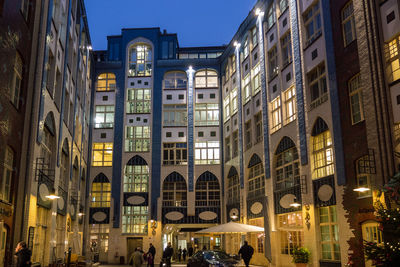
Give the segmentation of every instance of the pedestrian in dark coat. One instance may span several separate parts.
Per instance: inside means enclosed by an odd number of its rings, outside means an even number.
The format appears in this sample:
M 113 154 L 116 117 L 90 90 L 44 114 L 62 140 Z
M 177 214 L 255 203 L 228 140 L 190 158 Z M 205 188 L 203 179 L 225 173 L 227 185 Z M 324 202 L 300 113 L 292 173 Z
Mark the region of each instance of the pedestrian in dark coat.
M 172 242 L 168 242 L 168 244 L 163 253 L 163 259 L 165 259 L 167 266 L 168 267 L 172 266 L 171 265 L 171 259 L 173 255 L 174 251 L 173 253 L 173 249 L 171 243 Z
M 181 245 L 178 250 L 178 255 L 177 253 L 178 259 L 179 263 L 181 260 L 182 252 Z
M 184 261 L 186 261 L 187 250 L 185 247 L 182 252 L 183 260 Z
M 254 252 L 254 250 L 250 245 L 249 246 L 247 241 L 244 241 L 244 244 L 240 249 L 238 253 L 242 258 L 243 259 L 246 266 L 247 267 L 249 267 L 249 263 Z
M 15 254 L 17 258 L 17 263 L 16 267 L 30 267 L 31 265 L 31 252 L 27 247 L 27 246 L 26 242 L 22 241 L 23 242 L 19 242 L 15 250 L 16 253 Z
M 193 254 L 193 247 L 191 246 L 189 246 L 188 251 L 188 255 L 190 258 Z
M 154 262 L 156 251 L 155 247 L 154 247 L 151 242 L 149 248 L 149 249 L 147 253 L 147 260 L 148 264 L 147 265 L 151 267 L 154 267 Z

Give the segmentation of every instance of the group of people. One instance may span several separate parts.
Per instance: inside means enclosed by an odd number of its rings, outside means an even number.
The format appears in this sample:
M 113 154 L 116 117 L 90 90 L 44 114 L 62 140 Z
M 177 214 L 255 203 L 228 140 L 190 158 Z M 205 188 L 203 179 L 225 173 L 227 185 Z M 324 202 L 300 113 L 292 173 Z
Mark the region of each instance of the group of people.
M 180 246 L 176 254 L 176 257 L 179 262 L 183 259 L 183 261 L 186 261 L 186 257 L 188 256 L 190 257 L 192 256 L 194 251 L 192 247 L 190 245 L 188 249 L 184 248 L 183 250 Z M 171 242 L 168 242 L 167 246 L 164 251 L 163 254 L 163 258 L 168 267 L 169 266 L 171 265 L 171 259 L 174 255 L 174 251 L 172 247 Z
M 156 250 L 152 243 L 150 243 L 149 249 L 147 253 L 144 253 L 141 247 L 137 247 L 133 253 L 132 254 L 129 260 L 129 264 L 130 264 L 135 267 L 141 267 L 141 265 L 145 262 L 147 262 L 147 267 L 154 267 L 154 260 L 156 252 Z

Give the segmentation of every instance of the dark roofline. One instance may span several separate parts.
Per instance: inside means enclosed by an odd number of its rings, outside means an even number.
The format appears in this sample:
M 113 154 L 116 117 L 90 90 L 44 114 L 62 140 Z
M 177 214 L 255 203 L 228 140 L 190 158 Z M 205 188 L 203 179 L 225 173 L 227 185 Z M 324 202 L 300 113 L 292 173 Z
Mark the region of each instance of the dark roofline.
M 200 50 L 225 50 L 226 46 L 227 45 L 223 45 L 219 46 L 208 46 L 192 47 L 179 47 L 178 51 L 183 51 Z

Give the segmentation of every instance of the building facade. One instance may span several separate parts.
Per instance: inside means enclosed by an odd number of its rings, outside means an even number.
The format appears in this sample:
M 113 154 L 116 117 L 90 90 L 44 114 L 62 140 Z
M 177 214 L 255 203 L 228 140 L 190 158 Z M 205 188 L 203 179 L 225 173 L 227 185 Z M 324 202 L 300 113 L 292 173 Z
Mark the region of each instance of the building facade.
M 22 61 L 15 65 L 15 74 L 23 70 L 21 77 L 17 75 L 17 79 L 21 85 L 20 98 L 21 107 L 26 107 L 18 120 L 16 116 L 13 123 L 21 125 L 9 140 L 21 146 L 17 162 L 21 167 L 16 166 L 13 178 L 14 188 L 19 190 L 15 196 L 17 203 L 14 210 L 14 234 L 13 241 L 6 244 L 13 254 L 16 243 L 22 240 L 27 242 L 28 248 L 32 250 L 32 262 L 39 263 L 44 266 L 65 260 L 66 253 L 70 250 L 72 254 L 82 255 L 82 250 L 86 196 L 86 177 L 88 162 L 89 125 L 91 98 L 91 50 L 89 30 L 83 0 L 59 0 L 27 1 L 5 1 L 5 7 L 15 6 L 15 12 L 6 14 L 17 20 L 19 12 L 26 17 L 31 34 L 26 36 L 27 29 L 19 34 L 25 38 L 20 40 L 27 49 L 20 52 Z M 12 257 L 6 265 L 11 264 Z M 15 92 L 14 97 L 19 98 Z M 17 88 L 15 80 L 13 84 Z

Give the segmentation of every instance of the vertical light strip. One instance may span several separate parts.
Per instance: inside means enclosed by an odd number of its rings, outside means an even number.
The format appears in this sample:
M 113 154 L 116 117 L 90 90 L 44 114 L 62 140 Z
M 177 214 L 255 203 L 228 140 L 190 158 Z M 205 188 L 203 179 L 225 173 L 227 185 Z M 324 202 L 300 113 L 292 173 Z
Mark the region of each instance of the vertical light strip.
M 238 119 L 238 131 L 239 145 L 238 149 L 239 159 L 240 184 L 242 189 L 244 188 L 244 170 L 243 149 L 243 140 L 242 131 L 243 133 L 242 127 L 243 129 L 242 120 L 242 100 L 241 79 L 240 54 L 239 52 L 240 50 L 240 44 L 237 42 L 235 42 L 236 67 L 236 74 L 238 86 Z
M 193 77 L 194 71 L 192 67 L 190 66 L 187 71 L 188 81 L 188 98 L 187 102 L 188 108 L 188 126 L 187 130 L 188 142 L 188 184 L 189 192 L 193 192 L 194 188 L 193 182 L 194 170 L 194 121 L 193 114 L 194 110 L 193 103 Z
M 291 15 L 290 17 L 292 41 L 293 53 L 293 60 L 295 77 L 296 95 L 297 112 L 298 122 L 298 126 L 300 145 L 300 157 L 302 165 L 308 165 L 308 153 L 307 142 L 306 129 L 305 116 L 304 101 L 303 82 L 302 69 L 301 54 L 300 39 L 298 17 L 297 4 L 297 0 L 290 0 L 290 9 Z
M 266 74 L 264 46 L 263 22 L 263 17 L 264 13 L 260 12 L 257 19 L 258 27 L 259 50 L 261 62 L 260 65 L 261 84 L 262 96 L 262 100 L 263 134 L 264 154 L 265 176 L 266 178 L 270 178 L 270 168 L 269 145 L 269 132 L 268 109 L 267 87 L 266 82 Z

